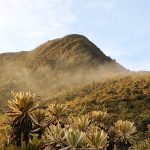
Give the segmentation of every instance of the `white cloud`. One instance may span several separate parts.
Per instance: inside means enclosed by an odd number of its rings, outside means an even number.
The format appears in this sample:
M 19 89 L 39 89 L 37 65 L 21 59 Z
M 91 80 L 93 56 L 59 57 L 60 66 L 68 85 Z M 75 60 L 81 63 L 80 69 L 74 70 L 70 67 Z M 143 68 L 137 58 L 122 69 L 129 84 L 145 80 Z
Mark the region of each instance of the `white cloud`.
M 37 41 L 39 37 L 39 42 L 42 41 L 46 40 L 47 36 L 52 38 L 57 36 L 62 35 L 69 31 L 69 26 L 77 21 L 77 19 L 72 12 L 72 1 L 68 0 L 62 0 L 60 1 L 52 0 L 8 0 L 0 0 L 0 38 L 1 42 L 6 44 L 7 42 L 10 46 L 11 44 L 12 43 L 8 40 L 13 40 L 10 37 L 14 35 L 14 39 L 18 37 L 14 34 L 19 34 L 20 38 L 22 38 L 22 41 L 30 40 L 34 38 L 38 38 L 35 40 Z M 34 42 L 33 44 L 33 48 L 35 46 Z M 10 51 L 12 50 L 14 49 L 10 49 Z M 31 47 L 31 45 L 28 46 Z M 6 48 L 7 50 L 7 45 Z M 1 51 L 1 46 L 0 49 Z

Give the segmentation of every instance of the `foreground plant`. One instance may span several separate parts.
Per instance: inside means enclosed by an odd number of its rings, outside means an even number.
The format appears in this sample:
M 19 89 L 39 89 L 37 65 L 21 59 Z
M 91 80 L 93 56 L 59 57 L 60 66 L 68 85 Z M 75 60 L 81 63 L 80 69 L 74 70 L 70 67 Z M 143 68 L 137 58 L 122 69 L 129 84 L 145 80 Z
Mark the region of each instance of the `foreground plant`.
M 99 122 L 104 120 L 108 115 L 109 114 L 105 111 L 93 111 L 91 112 L 91 116 L 95 121 Z
M 87 115 L 80 115 L 82 116 L 74 117 L 70 117 L 69 119 L 70 125 L 76 129 L 80 129 L 78 130 L 85 132 L 87 128 L 90 124 L 91 121 Z
M 91 132 L 90 130 L 86 135 L 84 139 L 84 141 L 87 145 L 87 147 L 93 149 L 98 150 L 102 150 L 106 149 L 106 148 L 108 145 L 108 140 L 107 140 L 108 138 L 107 133 L 106 133 L 102 130 L 101 130 L 96 127 L 92 126 L 91 128 Z
M 90 116 L 94 123 L 95 122 L 99 127 L 104 128 L 105 128 L 105 126 L 103 122 L 108 116 L 108 113 L 105 111 L 92 111 L 90 114 Z
M 70 150 L 75 150 L 79 148 L 81 148 L 81 146 L 83 139 L 83 133 L 82 132 L 78 130 L 74 130 L 70 128 L 70 129 L 65 132 L 66 143 L 67 147 L 66 145 L 65 150 L 69 149 Z
M 61 124 L 61 127 L 64 127 L 64 121 L 65 123 L 64 117 L 66 116 L 67 112 L 67 106 L 62 104 L 51 104 L 48 106 L 49 118 L 53 118 L 54 119 L 53 124 L 57 125 L 58 123 Z
M 66 115 L 67 106 L 66 106 L 62 104 L 51 104 L 48 106 L 48 110 L 52 116 L 53 116 L 57 119 L 61 119 L 59 118 L 62 117 Z
M 118 149 L 123 150 L 128 150 L 128 149 L 134 142 L 134 135 L 137 131 L 135 125 L 134 127 L 134 122 L 126 121 L 128 120 L 124 121 L 120 120 L 115 123 L 113 128 L 112 129 L 113 133 L 114 131 L 115 136 L 115 140 L 117 143 L 117 145 Z
M 65 134 L 64 129 L 61 128 L 60 124 L 55 125 L 57 126 L 53 125 L 49 126 L 45 132 L 44 140 L 45 146 L 45 150 L 48 150 L 50 149 L 53 150 L 51 149 L 55 150 L 60 148 L 63 147 L 63 143 L 65 139 Z
M 13 143 L 14 141 L 17 146 L 21 146 L 21 142 L 24 141 L 26 144 L 26 146 L 29 142 L 30 137 L 31 139 L 30 133 L 32 129 L 33 124 L 31 123 L 35 122 L 32 120 L 31 114 L 32 112 L 40 107 L 39 103 L 39 99 L 38 95 L 34 94 L 33 94 L 30 92 L 23 92 L 15 93 L 17 92 L 12 92 L 13 99 L 8 101 L 8 105 L 12 110 L 12 112 L 9 112 L 8 116 L 12 117 L 14 118 L 12 124 L 11 124 L 13 132 Z

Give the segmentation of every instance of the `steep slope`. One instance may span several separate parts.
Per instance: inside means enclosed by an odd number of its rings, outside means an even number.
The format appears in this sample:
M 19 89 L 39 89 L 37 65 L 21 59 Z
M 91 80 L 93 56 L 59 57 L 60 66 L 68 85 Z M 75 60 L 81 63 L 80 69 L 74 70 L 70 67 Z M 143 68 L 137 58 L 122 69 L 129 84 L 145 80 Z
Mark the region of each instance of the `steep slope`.
M 85 67 L 87 66 L 94 67 L 105 64 L 110 63 L 114 64 L 115 67 L 115 64 L 117 69 L 117 66 L 121 70 L 123 70 L 123 68 L 109 57 L 104 54 L 104 53 L 85 37 L 81 35 L 72 34 L 74 35 L 69 35 L 62 38 L 46 42 L 34 50 L 29 53 L 28 54 L 28 61 L 29 66 L 32 65 L 32 68 L 37 68 L 46 64 L 51 66 L 54 69 L 61 69 L 61 67 L 69 69 L 73 67 L 75 67 L 79 68 L 78 65 Z
M 1 92 L 0 98 L 0 102 L 3 102 L 5 104 L 10 94 L 9 94 L 11 90 L 29 90 L 34 91 L 39 93 L 46 98 L 50 92 L 53 93 L 53 92 L 63 88 L 74 86 L 74 84 L 80 84 L 97 80 L 101 78 L 102 74 L 120 72 L 126 72 L 127 70 L 120 65 L 109 57 L 104 54 L 104 53 L 85 37 L 80 35 L 74 35 L 69 35 L 62 38 L 57 39 L 49 41 L 41 45 L 32 51 L 26 52 L 10 53 L 0 54 L 0 94 Z
M 108 67 L 110 64 L 115 66 L 118 71 L 123 71 L 126 69 L 124 68 L 109 57 L 104 54 L 100 49 L 85 37 L 81 35 L 77 35 L 73 34 L 74 35 L 69 35 L 59 39 L 51 40 L 41 45 L 32 51 L 26 52 L 10 53 L 0 54 L 0 62 L 1 68 L 6 66 L 6 64 L 8 64 L 17 67 L 28 67 L 33 70 L 36 70 L 44 66 L 48 66 L 53 69 L 64 67 L 62 69 L 66 67 L 70 69 L 72 67 L 77 67 L 78 69 L 82 67 L 98 67 L 101 65 L 108 64 Z

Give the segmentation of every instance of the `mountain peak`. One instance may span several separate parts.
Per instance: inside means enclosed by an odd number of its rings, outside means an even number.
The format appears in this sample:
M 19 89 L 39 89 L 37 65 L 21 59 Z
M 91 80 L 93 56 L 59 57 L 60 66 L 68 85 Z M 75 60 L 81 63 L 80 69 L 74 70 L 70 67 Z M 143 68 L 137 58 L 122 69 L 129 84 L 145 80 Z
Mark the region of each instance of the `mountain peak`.
M 107 65 L 107 67 L 109 66 L 110 71 L 111 69 L 115 71 L 122 71 L 126 69 L 124 68 L 115 61 L 108 56 L 107 56 L 103 53 L 101 49 L 100 49 L 93 43 L 87 38 L 85 36 L 77 34 L 70 34 L 58 39 L 50 40 L 45 43 L 41 44 L 40 46 L 36 48 L 32 51 L 28 52 L 8 53 L 4 55 L 2 53 L 0 56 L 0 62 L 1 64 L 5 64 L 6 62 L 12 64 L 18 64 L 18 66 L 25 66 L 30 68 L 34 70 L 36 70 L 41 67 L 45 66 L 49 66 L 52 69 L 57 69 L 57 70 L 61 68 L 63 69 L 67 69 L 76 68 L 77 70 L 80 68 L 92 68 Z M 116 68 L 116 70 L 113 69 Z
M 78 34 L 71 34 L 67 35 L 61 38 L 68 39 L 76 39 L 80 38 L 84 39 L 88 39 L 86 36 Z
M 87 64 L 91 66 L 94 65 L 101 65 L 105 63 L 113 62 L 113 60 L 109 57 L 104 54 L 98 47 L 87 38 L 85 36 L 77 34 L 69 34 L 71 35 L 64 36 L 64 37 L 53 40 L 48 41 L 35 49 L 31 52 L 28 58 L 31 60 L 37 61 L 43 63 L 51 62 L 55 63 L 61 60 L 62 62 L 65 61 L 65 63 L 70 64 L 71 66 L 74 64 L 87 65 Z

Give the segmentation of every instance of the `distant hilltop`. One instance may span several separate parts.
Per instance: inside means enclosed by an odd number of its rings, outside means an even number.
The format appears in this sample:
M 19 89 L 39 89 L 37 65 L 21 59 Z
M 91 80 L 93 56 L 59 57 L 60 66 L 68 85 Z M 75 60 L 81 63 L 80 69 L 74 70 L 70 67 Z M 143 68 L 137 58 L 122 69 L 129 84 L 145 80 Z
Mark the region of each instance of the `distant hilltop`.
M 36 69 L 42 66 L 48 65 L 52 68 L 55 69 L 58 67 L 60 70 L 60 66 L 64 68 L 65 67 L 72 67 L 77 65 L 81 65 L 77 67 L 87 67 L 85 66 L 89 65 L 92 67 L 98 66 L 100 65 L 109 64 L 113 65 L 113 69 L 114 71 L 114 67 L 118 69 L 117 70 L 121 71 L 125 69 L 117 63 L 108 56 L 107 56 L 94 44 L 85 37 L 81 35 L 76 34 L 72 34 L 64 37 L 53 40 L 51 40 L 43 44 L 36 48 L 32 51 L 28 52 L 8 53 L 0 55 L 0 64 L 7 64 L 8 62 L 22 66 L 30 67 L 32 69 Z

